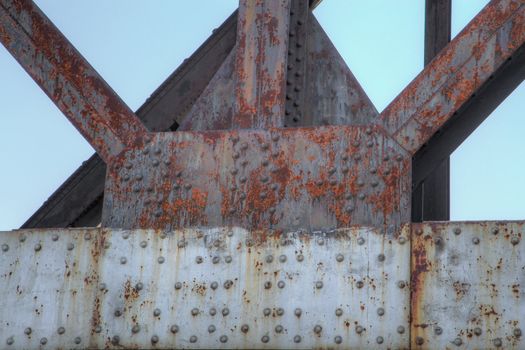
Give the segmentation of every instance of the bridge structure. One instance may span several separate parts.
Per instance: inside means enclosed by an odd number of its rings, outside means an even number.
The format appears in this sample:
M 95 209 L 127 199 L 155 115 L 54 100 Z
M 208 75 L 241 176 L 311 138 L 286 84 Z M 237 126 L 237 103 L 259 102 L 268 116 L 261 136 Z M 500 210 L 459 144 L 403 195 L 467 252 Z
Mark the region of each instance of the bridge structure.
M 85 162 L 20 229 L 0 234 L 0 345 L 9 348 L 420 348 L 525 348 L 522 333 L 525 316 L 525 273 L 524 222 L 448 222 L 448 156 L 525 77 L 525 0 L 493 0 L 450 42 L 450 0 L 426 0 L 425 69 L 379 114 L 311 12 L 319 1 L 291 0 L 240 0 L 238 9 L 134 114 L 31 0 L 0 0 L 0 41 L 98 153 Z

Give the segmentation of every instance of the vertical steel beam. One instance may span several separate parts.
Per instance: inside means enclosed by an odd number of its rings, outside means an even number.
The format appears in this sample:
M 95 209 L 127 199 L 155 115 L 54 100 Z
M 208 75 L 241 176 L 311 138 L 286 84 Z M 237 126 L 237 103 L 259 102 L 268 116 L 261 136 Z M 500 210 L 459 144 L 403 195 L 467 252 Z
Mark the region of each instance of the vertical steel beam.
M 0 41 L 42 89 L 96 150 L 106 162 L 126 148 L 134 147 L 136 143 L 140 143 L 147 130 L 142 123 L 94 69 L 31 0 L 0 0 Z
M 235 89 L 236 105 L 233 123 L 233 128 L 259 128 L 280 127 L 284 125 L 285 98 L 286 88 L 285 84 L 287 59 L 290 6 L 291 0 L 266 1 L 262 0 L 240 0 L 237 31 L 237 41 L 235 69 L 236 83 Z
M 424 181 L 418 184 L 413 183 L 412 210 L 412 221 L 417 222 L 421 221 L 442 220 L 449 220 L 450 214 L 450 158 L 447 157 Z M 425 13 L 425 29 L 424 62 L 425 66 L 450 42 L 451 34 L 451 4 L 452 0 L 426 0 Z

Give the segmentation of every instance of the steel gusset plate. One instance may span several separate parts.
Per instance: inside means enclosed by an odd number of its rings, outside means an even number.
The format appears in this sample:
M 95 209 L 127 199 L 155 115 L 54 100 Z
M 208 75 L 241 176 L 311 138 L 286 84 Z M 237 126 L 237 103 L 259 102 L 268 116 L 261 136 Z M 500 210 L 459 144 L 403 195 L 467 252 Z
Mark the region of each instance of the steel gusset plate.
M 409 222 L 411 156 L 378 127 L 339 126 L 313 128 L 164 133 L 151 134 L 144 149 L 125 152 L 108 168 L 104 201 L 103 226 L 119 228 L 147 228 L 170 229 L 189 227 L 237 226 L 254 229 L 299 229 L 314 230 L 361 225 L 378 227 L 390 236 L 395 235 L 401 223 Z
M 248 348 L 407 348 L 409 341 L 409 227 L 404 226 L 397 241 L 390 239 L 377 230 L 365 227 L 339 230 L 312 235 L 296 232 L 281 234 L 271 231 L 252 232 L 237 228 L 189 229 L 166 233 L 152 230 L 73 229 L 2 232 L 0 236 L 0 332 L 0 347 L 8 349 L 69 348 Z
M 525 227 L 525 222 L 456 222 L 454 223 L 436 223 L 414 224 L 412 230 L 412 295 L 411 300 L 412 318 L 411 325 L 412 349 L 437 349 L 454 348 L 483 349 L 523 349 L 525 345 L 521 335 L 525 322 L 525 246 L 522 240 Z

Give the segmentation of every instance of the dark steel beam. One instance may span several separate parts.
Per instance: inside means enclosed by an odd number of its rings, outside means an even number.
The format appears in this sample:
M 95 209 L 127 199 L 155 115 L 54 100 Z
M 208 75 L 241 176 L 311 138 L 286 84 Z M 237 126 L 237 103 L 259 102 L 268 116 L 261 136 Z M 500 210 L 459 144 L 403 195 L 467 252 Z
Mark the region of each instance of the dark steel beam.
M 420 183 L 413 187 L 412 206 L 412 221 L 416 222 L 425 221 L 432 221 L 449 220 L 450 214 L 450 159 L 447 157 L 441 164 Z M 451 4 L 452 0 L 426 0 L 425 13 L 425 25 L 424 64 L 426 65 L 450 42 L 451 34 Z M 413 165 L 413 172 L 417 168 Z
M 134 148 L 142 139 L 147 131 L 142 123 L 129 108 L 82 56 L 31 0 L 0 0 L 0 41 L 86 139 L 106 162 L 128 148 Z
M 136 112 L 138 116 L 151 131 L 162 131 L 177 130 L 178 124 L 182 121 L 228 54 L 230 53 L 235 44 L 236 33 L 237 11 L 235 11 L 211 36 L 160 85 Z M 98 155 L 94 154 L 77 169 L 22 226 L 23 228 L 84 226 L 95 226 L 100 223 L 102 211 L 102 199 L 104 192 L 106 165 Z

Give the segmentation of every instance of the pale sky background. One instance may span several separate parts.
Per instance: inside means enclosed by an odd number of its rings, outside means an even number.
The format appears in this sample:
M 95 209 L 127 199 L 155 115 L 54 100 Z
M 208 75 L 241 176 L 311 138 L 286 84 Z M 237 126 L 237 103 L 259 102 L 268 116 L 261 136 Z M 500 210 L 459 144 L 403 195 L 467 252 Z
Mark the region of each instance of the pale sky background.
M 173 70 L 199 46 L 238 6 L 237 0 L 160 1 L 112 0 L 71 1 L 61 0 L 36 0 L 39 6 L 132 109 L 136 110 Z M 94 151 L 2 46 L 0 47 L 0 231 L 18 228 Z M 423 69 L 424 0 L 324 0 L 314 13 L 379 111 L 383 109 Z M 525 83 L 520 86 L 452 155 L 451 198 L 451 215 L 453 220 L 525 219 L 525 136 L 525 117 Z M 457 34 L 488 1 L 484 0 L 453 0 L 453 35 Z

